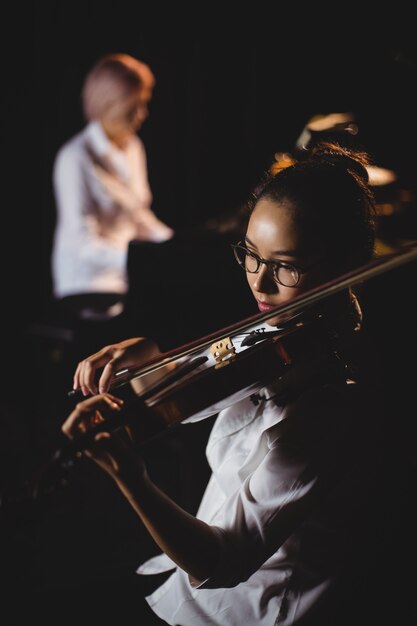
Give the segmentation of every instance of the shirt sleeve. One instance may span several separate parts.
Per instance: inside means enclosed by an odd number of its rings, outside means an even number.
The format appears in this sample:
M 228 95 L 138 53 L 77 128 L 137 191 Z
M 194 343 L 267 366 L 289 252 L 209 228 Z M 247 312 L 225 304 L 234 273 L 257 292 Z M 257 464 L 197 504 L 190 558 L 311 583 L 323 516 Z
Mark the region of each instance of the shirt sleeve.
M 233 512 L 233 522 L 220 529 L 218 534 L 221 546 L 221 558 L 213 575 L 199 586 L 203 588 L 232 587 L 248 579 L 284 542 L 302 518 L 314 498 L 316 479 L 313 475 L 308 477 L 307 469 L 301 462 L 294 459 L 290 469 L 286 467 L 287 478 L 279 477 L 279 468 L 282 464 L 282 459 L 277 458 L 277 454 L 271 453 L 251 477 L 246 480 L 243 486 L 232 502 L 227 503 Z M 279 480 L 272 486 L 273 477 Z M 260 484 L 267 482 L 259 489 Z

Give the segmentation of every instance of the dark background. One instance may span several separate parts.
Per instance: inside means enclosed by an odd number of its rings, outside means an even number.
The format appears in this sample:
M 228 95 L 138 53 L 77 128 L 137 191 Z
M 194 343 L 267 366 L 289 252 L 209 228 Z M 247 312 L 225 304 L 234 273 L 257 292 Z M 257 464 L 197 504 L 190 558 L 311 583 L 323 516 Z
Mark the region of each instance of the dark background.
M 2 42 L 1 136 L 3 157 L 2 317 L 3 403 L 1 430 L 1 488 L 18 488 L 46 457 L 68 408 L 65 392 L 71 385 L 71 364 L 83 355 L 75 353 L 64 364 L 66 345 L 32 334 L 33 323 L 42 320 L 51 300 L 50 255 L 55 218 L 51 181 L 53 160 L 60 145 L 84 126 L 79 96 L 85 74 L 98 57 L 107 52 L 124 51 L 147 61 L 158 79 L 148 119 L 140 133 L 146 145 L 155 212 L 176 229 L 200 227 L 209 220 L 220 220 L 239 209 L 277 152 L 291 150 L 305 123 L 314 114 L 351 111 L 356 115 L 361 141 L 378 165 L 395 170 L 401 186 L 414 197 L 416 182 L 416 40 L 411 18 L 402 7 L 375 10 L 371 18 L 365 18 L 359 6 L 314 9 L 254 6 L 246 14 L 241 8 L 199 6 L 198 14 L 181 7 L 149 7 L 136 3 L 85 3 L 81 6 L 48 4 L 9 7 L 3 14 L 3 35 L 9 34 L 11 43 Z M 25 623 L 24 610 L 42 620 L 63 623 L 69 594 L 76 615 L 80 598 L 113 595 L 129 608 L 129 583 L 121 584 L 155 548 L 119 494 L 96 469 L 82 460 L 75 468 L 68 487 L 35 503 L 24 500 L 2 507 L 3 572 L 10 585 L 10 612 L 4 625 Z M 395 523 L 387 536 L 388 550 L 408 553 L 415 545 L 409 516 L 409 477 L 415 472 L 408 417 L 413 411 L 407 386 L 413 385 L 412 369 L 406 363 L 413 360 L 415 340 L 413 295 L 416 271 L 413 267 L 376 281 L 367 294 L 371 319 L 376 322 L 376 343 L 387 364 L 386 383 L 394 389 L 390 399 L 396 410 L 394 463 L 407 459 L 387 482 L 393 492 L 402 478 L 401 490 L 387 506 Z M 192 511 L 207 477 L 207 467 L 200 459 L 211 423 L 181 433 L 146 452 L 155 477 Z M 416 239 L 414 201 L 402 217 L 387 224 L 400 239 Z M 407 593 L 412 584 L 402 559 L 394 564 L 402 580 L 393 587 Z M 169 294 L 176 279 L 188 284 L 184 268 L 170 268 Z M 390 581 L 382 591 L 392 593 Z M 406 609 L 407 620 L 413 609 Z
M 408 14 L 402 9 L 378 10 L 374 18 L 366 20 L 354 10 L 338 15 L 321 10 L 300 11 L 286 8 L 215 14 L 203 9 L 200 17 L 185 9 L 153 10 L 141 4 L 84 2 L 83 7 L 31 4 L 23 11 L 9 9 L 14 15 L 3 20 L 4 29 L 11 29 L 12 45 L 3 44 L 2 134 L 5 162 L 3 169 L 5 234 L 4 244 L 13 248 L 5 276 L 7 288 L 32 306 L 51 294 L 49 263 L 55 216 L 51 185 L 52 162 L 59 147 L 84 125 L 80 103 L 80 92 L 85 74 L 100 55 L 110 51 L 124 51 L 142 58 L 153 68 L 157 81 L 148 119 L 140 132 L 147 149 L 155 212 L 175 227 L 195 225 L 234 210 L 246 200 L 250 191 L 271 162 L 276 151 L 291 150 L 306 121 L 314 114 L 351 111 L 356 115 L 362 144 L 370 151 L 377 164 L 396 170 L 405 186 L 414 185 L 416 158 L 415 110 L 416 40 Z

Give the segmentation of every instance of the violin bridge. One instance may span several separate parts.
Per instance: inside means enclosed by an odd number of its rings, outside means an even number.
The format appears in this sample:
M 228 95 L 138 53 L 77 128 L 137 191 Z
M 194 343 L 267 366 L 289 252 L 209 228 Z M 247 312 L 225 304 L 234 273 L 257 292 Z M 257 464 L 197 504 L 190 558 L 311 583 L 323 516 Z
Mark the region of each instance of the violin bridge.
M 216 360 L 215 368 L 221 367 L 227 365 L 234 356 L 236 354 L 236 350 L 230 337 L 227 337 L 222 339 L 211 345 L 210 352 Z

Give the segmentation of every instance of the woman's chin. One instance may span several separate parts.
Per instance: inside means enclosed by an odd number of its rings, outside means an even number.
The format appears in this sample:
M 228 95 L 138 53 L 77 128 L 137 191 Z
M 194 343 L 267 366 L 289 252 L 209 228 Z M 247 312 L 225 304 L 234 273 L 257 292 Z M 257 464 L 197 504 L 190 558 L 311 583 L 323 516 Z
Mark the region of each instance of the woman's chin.
M 276 314 L 265 320 L 265 323 L 269 326 L 276 328 L 282 326 L 288 322 L 295 317 L 298 319 L 298 315 L 291 312 L 280 314 Z

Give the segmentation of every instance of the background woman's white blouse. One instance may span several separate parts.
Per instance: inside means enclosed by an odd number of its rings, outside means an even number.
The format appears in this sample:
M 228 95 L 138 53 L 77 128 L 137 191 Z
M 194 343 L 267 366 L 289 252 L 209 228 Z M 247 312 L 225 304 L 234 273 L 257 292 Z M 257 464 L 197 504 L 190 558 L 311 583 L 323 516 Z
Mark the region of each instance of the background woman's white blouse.
M 108 140 L 98 121 L 90 123 L 59 150 L 54 163 L 53 180 L 57 217 L 52 256 L 52 271 L 54 295 L 58 297 L 89 292 L 108 292 L 125 293 L 127 289 L 127 276 L 126 269 L 128 242 L 133 239 L 141 239 L 151 241 L 163 241 L 173 236 L 173 230 L 158 219 L 151 209 L 152 196 L 148 181 L 146 154 L 142 141 L 134 134 L 125 149 L 119 149 Z

